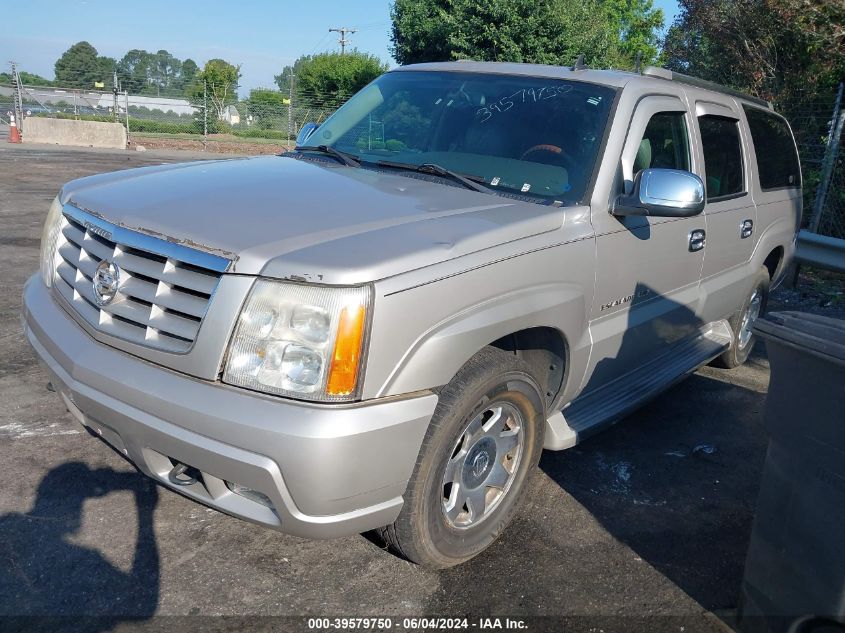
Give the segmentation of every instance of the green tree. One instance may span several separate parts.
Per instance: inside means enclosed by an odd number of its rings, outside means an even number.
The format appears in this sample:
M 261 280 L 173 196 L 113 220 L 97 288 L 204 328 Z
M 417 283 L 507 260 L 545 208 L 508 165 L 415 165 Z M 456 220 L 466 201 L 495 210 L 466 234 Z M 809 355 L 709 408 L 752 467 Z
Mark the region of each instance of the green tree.
M 116 67 L 116 60 L 110 57 L 100 56 L 97 59 L 97 72 L 100 79 L 96 81 L 103 82 L 105 90 L 111 90 L 114 84 L 114 74 Z
M 636 59 L 638 53 L 642 53 L 642 61 L 643 65 L 655 62 L 658 57 L 660 42 L 660 33 L 664 25 L 664 15 L 662 10 L 654 8 L 652 0 L 605 0 L 612 19 L 617 24 L 620 52 L 623 59 L 630 62 Z
M 284 119 L 286 123 L 288 110 L 288 95 L 279 91 L 268 89 L 255 89 L 250 92 L 249 98 L 245 101 L 247 112 L 253 116 L 259 128 L 264 129 L 280 128 Z
M 210 120 L 213 113 L 218 120 L 223 120 L 226 108 L 237 101 L 237 95 L 238 81 L 240 77 L 240 66 L 236 66 L 221 59 L 212 59 L 207 62 L 201 71 L 197 73 L 195 82 L 188 92 L 188 98 L 195 105 L 202 107 L 204 103 L 204 90 L 207 90 L 207 104 Z
M 297 96 L 325 104 L 337 104 L 352 95 L 387 70 L 388 66 L 374 56 L 355 50 L 345 54 L 335 53 L 324 53 L 316 55 L 301 63 L 295 77 L 295 88 Z
M 153 57 L 152 74 L 157 96 L 179 88 L 179 83 L 182 71 L 182 61 L 175 57 L 166 50 L 159 50 Z
M 94 87 L 95 82 L 102 82 L 110 87 L 112 83 L 112 74 L 116 61 L 107 57 L 100 57 L 96 49 L 89 42 L 83 41 L 71 46 L 55 63 L 55 69 L 56 85 L 77 88 L 90 89 Z
M 312 56 L 308 55 L 303 55 L 296 59 L 293 65 L 285 66 L 280 74 L 274 76 L 274 81 L 278 87 L 280 92 L 290 95 L 290 90 L 291 72 L 296 76 L 298 76 L 301 69 L 304 64 L 308 64 L 312 59 Z
M 187 85 L 193 81 L 198 70 L 196 64 L 191 60 L 182 61 L 165 50 L 160 50 L 154 53 L 139 49 L 134 49 L 127 52 L 117 64 L 118 75 L 123 88 L 134 94 L 155 95 L 171 95 L 175 92 L 182 93 Z M 186 70 L 189 75 L 188 81 L 184 80 Z
M 395 0 L 392 10 L 392 53 L 400 64 L 451 60 L 465 58 L 488 61 L 505 61 L 569 65 L 583 52 L 588 63 L 598 66 L 620 65 L 620 38 L 623 30 L 607 3 L 595 0 L 437 0 Z
M 53 81 L 45 78 L 37 74 L 31 73 L 24 71 L 19 71 L 18 73 L 21 83 L 25 86 L 49 86 L 53 85 Z M 2 72 L 4 73 L 0 73 L 0 84 L 9 85 L 12 83 L 12 78 L 10 73 Z
M 395 0 L 391 10 L 392 25 L 391 36 L 391 52 L 398 63 L 402 65 L 425 62 L 442 61 L 450 61 L 456 57 L 452 43 L 455 19 L 452 13 L 452 0 Z
M 152 62 L 151 56 L 147 51 L 138 49 L 132 49 L 125 54 L 117 63 L 117 72 L 122 88 L 132 94 L 143 94 L 148 90 L 150 82 L 150 67 Z
M 802 99 L 818 94 L 832 94 L 836 84 L 845 74 L 845 6 L 841 0 L 681 0 L 681 13 L 665 37 L 664 54 L 667 67 L 734 87 L 776 102 L 784 102 Z
M 183 90 L 183 91 L 187 89 L 195 82 L 196 76 L 199 71 L 198 66 L 194 60 L 187 58 L 182 63 L 182 70 L 179 84 L 179 88 Z

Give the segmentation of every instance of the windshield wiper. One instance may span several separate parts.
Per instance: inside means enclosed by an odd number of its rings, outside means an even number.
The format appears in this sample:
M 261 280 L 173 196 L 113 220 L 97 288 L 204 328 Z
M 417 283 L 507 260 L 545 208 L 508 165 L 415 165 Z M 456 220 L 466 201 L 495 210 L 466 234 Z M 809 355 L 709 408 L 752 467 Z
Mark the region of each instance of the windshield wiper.
M 482 180 L 479 176 L 466 176 L 450 170 L 434 163 L 424 163 L 419 165 L 388 161 L 378 161 L 376 165 L 431 174 L 452 179 L 469 189 L 479 192 L 491 194 L 496 193 L 478 182 Z
M 295 147 L 295 151 L 308 151 L 322 153 L 333 157 L 347 166 L 352 167 L 360 167 L 360 161 L 352 154 L 338 150 L 333 147 L 325 145 L 320 145 L 318 146 L 299 146 Z

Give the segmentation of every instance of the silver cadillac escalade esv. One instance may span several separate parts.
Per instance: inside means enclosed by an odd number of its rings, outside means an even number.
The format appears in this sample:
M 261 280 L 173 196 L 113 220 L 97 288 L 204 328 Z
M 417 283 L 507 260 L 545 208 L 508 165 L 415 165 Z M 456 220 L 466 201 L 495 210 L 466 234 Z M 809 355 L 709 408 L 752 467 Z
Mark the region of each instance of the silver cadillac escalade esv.
M 148 167 L 83 178 L 65 185 L 47 213 L 41 248 L 41 271 L 25 285 L 24 330 L 62 400 L 80 422 L 161 484 L 221 511 L 298 536 L 328 538 L 376 529 L 395 552 L 421 564 L 446 568 L 478 554 L 495 539 L 512 517 L 542 449 L 564 450 L 611 423 L 705 363 L 715 360 L 730 368 L 746 361 L 754 341 L 751 328 L 794 251 L 802 195 L 799 163 L 789 126 L 765 102 L 658 68 L 633 73 L 519 64 L 458 62 L 409 66 L 387 73 L 362 90 L 322 124 L 304 126 L 295 151 L 279 156 Z

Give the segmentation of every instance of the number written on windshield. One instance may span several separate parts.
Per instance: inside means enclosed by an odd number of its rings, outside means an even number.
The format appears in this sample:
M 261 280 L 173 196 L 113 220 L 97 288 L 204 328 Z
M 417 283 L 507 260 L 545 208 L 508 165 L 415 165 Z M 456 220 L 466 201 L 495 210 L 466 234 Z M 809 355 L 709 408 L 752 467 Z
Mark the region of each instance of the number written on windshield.
M 479 108 L 476 112 L 476 116 L 481 124 L 491 119 L 497 113 L 503 113 L 507 112 L 516 106 L 535 103 L 563 95 L 571 91 L 573 87 L 564 85 L 566 86 L 548 86 L 537 89 L 535 88 L 524 88 L 508 96 L 503 97 L 490 105 Z

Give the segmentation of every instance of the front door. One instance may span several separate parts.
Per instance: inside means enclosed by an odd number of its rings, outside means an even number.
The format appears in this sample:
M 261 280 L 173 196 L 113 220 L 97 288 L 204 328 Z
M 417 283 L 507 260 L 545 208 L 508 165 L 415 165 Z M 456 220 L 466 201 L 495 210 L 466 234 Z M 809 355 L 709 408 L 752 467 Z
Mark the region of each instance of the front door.
M 696 314 L 699 300 L 699 284 L 704 256 L 703 244 L 695 239 L 706 229 L 703 218 L 615 217 L 606 209 L 594 209 L 593 224 L 596 232 L 597 264 L 596 290 L 591 311 L 591 332 L 593 348 L 589 367 L 582 386 L 584 394 L 632 371 L 674 344 L 696 333 L 700 324 Z M 642 99 L 636 108 L 622 152 L 620 187 L 632 188 L 635 175 L 644 168 L 666 168 L 696 171 L 690 145 L 691 115 L 681 98 L 666 96 L 653 96 Z

